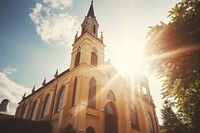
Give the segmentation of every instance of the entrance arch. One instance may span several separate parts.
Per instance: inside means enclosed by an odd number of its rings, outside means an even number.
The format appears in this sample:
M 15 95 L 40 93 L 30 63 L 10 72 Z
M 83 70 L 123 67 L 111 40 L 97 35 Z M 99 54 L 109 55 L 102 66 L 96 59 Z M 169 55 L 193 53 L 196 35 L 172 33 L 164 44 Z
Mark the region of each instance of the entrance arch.
M 118 133 L 118 120 L 116 111 L 115 107 L 112 102 L 109 102 L 105 107 L 105 133 Z

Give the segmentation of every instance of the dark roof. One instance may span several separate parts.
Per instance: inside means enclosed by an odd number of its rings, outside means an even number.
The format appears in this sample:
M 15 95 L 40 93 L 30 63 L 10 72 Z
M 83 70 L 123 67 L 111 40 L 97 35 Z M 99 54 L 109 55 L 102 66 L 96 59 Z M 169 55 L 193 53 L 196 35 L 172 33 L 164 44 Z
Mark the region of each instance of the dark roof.
M 92 1 L 88 12 L 87 17 L 92 16 L 90 17 L 95 18 L 93 5 L 93 1 Z

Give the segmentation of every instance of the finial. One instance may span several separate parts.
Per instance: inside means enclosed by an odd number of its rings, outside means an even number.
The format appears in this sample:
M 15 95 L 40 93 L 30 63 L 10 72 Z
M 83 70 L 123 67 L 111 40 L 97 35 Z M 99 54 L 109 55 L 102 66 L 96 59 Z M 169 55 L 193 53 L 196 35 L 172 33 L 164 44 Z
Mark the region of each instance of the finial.
M 44 86 L 46 83 L 46 78 L 45 78 L 42 84 Z
M 93 0 L 91 0 L 91 4 L 93 4 Z
M 25 92 L 22 98 L 23 100 L 25 98 L 26 94 L 26 92 Z
M 74 40 L 75 42 L 78 38 L 78 31 L 77 31 L 75 36 L 75 40 Z
M 57 69 L 55 74 L 54 77 L 55 79 L 58 75 L 58 69 Z
M 103 42 L 103 32 L 101 30 L 101 36 L 100 38 Z
M 35 91 L 35 86 L 34 84 L 32 91 L 33 94 Z

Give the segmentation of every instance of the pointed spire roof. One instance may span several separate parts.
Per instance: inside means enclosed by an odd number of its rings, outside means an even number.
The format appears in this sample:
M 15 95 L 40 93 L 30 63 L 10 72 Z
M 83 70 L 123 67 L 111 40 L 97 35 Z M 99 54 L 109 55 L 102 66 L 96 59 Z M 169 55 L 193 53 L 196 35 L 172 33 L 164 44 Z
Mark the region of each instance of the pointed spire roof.
M 26 96 L 26 92 L 25 92 L 22 98 L 23 100 Z
M 55 79 L 58 75 L 58 68 L 55 73 L 54 77 Z
M 36 92 L 35 91 L 35 84 L 32 90 L 32 93 Z
M 95 17 L 93 5 L 93 0 L 91 2 L 91 3 L 87 16 L 88 17 L 96 18 Z
M 42 84 L 44 86 L 46 83 L 46 78 L 45 78 Z

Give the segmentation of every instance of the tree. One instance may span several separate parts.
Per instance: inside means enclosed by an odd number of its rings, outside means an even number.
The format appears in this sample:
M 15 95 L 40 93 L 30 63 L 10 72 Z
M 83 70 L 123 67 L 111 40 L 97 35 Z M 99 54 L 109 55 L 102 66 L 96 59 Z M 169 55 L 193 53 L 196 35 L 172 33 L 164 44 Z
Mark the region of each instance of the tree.
M 146 57 L 151 57 L 146 60 L 149 64 L 151 70 L 157 72 L 160 78 L 164 76 L 162 93 L 164 98 L 173 98 L 175 102 L 176 107 L 181 119 L 189 124 L 192 132 L 200 131 L 200 107 L 199 109 L 200 103 L 200 0 L 183 0 L 176 4 L 174 8 L 169 12 L 169 16 L 172 20 L 167 24 L 162 22 L 155 26 L 150 28 L 148 35 L 148 42 L 145 48 L 145 53 Z
M 165 104 L 163 107 L 165 107 L 160 111 L 162 112 L 163 126 L 163 132 L 161 133 L 187 133 L 188 129 L 187 131 L 187 125 L 182 122 L 180 118 L 179 120 L 179 117 L 175 114 L 173 110 L 172 111 L 173 104 L 171 103 L 167 100 L 166 99 Z

